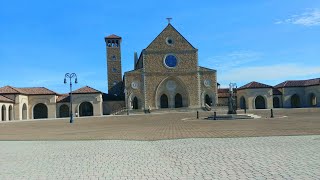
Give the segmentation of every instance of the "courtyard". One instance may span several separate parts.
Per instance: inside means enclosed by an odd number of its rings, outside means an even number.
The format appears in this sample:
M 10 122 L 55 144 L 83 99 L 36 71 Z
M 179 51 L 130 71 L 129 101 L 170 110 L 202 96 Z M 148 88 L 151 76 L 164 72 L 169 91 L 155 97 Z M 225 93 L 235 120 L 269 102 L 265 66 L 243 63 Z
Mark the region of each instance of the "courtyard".
M 270 111 L 261 111 L 249 112 L 261 117 L 256 119 L 236 120 L 208 120 L 204 119 L 213 112 L 199 112 L 199 119 L 196 118 L 196 112 L 175 112 L 95 117 L 75 118 L 74 124 L 70 124 L 68 118 L 39 120 L 9 121 L 0 123 L 0 179 L 157 179 L 317 179 L 320 175 L 320 156 L 318 152 L 320 148 L 320 113 L 318 109 L 305 109 L 303 110 L 285 110 L 275 111 L 275 118 L 270 118 Z

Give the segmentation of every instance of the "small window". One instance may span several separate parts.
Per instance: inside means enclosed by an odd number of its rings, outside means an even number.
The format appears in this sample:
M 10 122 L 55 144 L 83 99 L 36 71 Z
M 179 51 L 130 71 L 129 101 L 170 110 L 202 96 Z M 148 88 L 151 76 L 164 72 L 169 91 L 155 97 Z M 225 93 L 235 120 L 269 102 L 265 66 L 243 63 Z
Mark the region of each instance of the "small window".
M 116 60 L 116 56 L 114 55 L 110 58 L 114 61 Z
M 114 80 L 113 85 L 116 85 L 117 83 L 117 81 L 115 81 Z
M 117 69 L 116 68 L 112 68 L 112 72 L 117 72 Z
M 167 45 L 171 45 L 170 46 L 174 44 L 174 42 L 172 38 L 171 37 L 167 37 L 169 38 L 166 38 L 166 41 Z

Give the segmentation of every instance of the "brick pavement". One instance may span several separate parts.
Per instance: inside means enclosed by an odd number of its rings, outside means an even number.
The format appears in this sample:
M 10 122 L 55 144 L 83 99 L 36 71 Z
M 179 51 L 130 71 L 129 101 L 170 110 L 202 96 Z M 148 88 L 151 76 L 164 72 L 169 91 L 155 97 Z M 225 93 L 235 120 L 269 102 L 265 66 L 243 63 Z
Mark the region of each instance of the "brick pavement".
M 211 138 L 166 140 L 156 141 L 99 140 L 87 141 L 0 141 L 0 179 L 4 180 L 21 179 L 318 179 L 320 175 L 320 135 L 312 135 L 310 136 L 252 137 L 242 138 Z
M 143 140 L 177 139 L 182 138 L 215 137 L 238 137 L 261 136 L 299 135 L 320 135 L 320 112 L 306 113 L 292 113 L 276 114 L 276 118 L 268 118 L 268 114 L 261 113 L 262 119 L 240 120 L 227 120 L 221 121 L 203 120 L 210 113 L 200 113 L 201 117 L 197 121 L 195 113 L 186 112 L 186 113 L 151 114 L 145 115 L 119 116 L 93 117 L 87 118 L 75 118 L 75 124 L 69 124 L 69 119 L 8 122 L 0 123 L 0 140 L 90 140 L 95 139 L 100 140 L 104 139 Z M 283 118 L 284 114 L 288 117 Z

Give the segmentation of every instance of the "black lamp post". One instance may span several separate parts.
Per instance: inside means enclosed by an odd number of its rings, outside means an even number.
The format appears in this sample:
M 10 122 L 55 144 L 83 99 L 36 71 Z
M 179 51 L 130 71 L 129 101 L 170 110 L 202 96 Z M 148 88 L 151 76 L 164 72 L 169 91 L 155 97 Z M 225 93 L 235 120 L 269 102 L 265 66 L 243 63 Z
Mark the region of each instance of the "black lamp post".
M 73 123 L 73 117 L 72 102 L 72 78 L 75 78 L 75 83 L 77 83 L 77 75 L 74 73 L 66 73 L 65 76 L 64 80 L 64 84 L 68 83 L 67 82 L 67 78 L 69 78 L 70 82 L 70 123 Z

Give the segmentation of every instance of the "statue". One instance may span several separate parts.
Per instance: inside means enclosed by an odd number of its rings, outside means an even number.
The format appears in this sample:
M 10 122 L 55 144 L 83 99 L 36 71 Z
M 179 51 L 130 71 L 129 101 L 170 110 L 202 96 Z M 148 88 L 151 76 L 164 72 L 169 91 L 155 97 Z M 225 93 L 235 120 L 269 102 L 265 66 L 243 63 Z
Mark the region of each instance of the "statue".
M 236 101 L 235 92 L 234 92 L 236 88 L 236 83 L 230 83 L 229 86 L 229 91 L 228 106 L 228 114 L 237 114 L 236 109 L 237 111 L 237 106 Z

